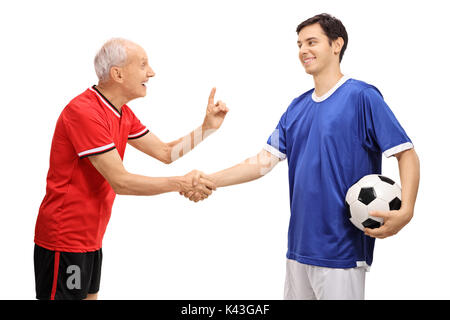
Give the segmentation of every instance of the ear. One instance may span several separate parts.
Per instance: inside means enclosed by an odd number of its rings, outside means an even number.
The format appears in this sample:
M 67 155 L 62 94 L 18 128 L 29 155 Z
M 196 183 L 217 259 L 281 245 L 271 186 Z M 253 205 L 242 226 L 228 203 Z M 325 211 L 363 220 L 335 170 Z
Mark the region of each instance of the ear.
M 121 83 L 123 82 L 123 75 L 122 68 L 114 66 L 110 68 L 110 78 L 115 81 Z
M 339 55 L 341 51 L 344 44 L 344 41 L 342 37 L 339 37 L 333 41 L 333 52 L 335 55 Z

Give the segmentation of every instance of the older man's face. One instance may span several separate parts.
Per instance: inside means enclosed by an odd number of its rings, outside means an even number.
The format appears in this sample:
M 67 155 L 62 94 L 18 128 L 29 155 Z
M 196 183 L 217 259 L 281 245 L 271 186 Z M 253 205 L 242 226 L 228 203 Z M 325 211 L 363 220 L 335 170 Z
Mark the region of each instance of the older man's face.
M 138 45 L 132 44 L 127 46 L 127 62 L 122 69 L 123 73 L 123 82 L 122 84 L 126 95 L 130 100 L 135 98 L 144 97 L 146 94 L 147 86 L 147 82 L 149 78 L 154 76 L 155 74 L 148 62 L 148 58 L 144 49 Z

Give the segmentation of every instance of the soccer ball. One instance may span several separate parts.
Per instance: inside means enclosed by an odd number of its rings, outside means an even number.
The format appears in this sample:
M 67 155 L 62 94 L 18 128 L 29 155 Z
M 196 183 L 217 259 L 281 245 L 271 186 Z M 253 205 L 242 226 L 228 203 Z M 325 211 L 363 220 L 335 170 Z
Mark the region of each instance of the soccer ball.
M 345 200 L 348 210 L 348 216 L 351 222 L 358 228 L 363 231 L 366 228 L 378 228 L 384 223 L 383 218 L 370 216 L 369 211 L 387 211 L 400 209 L 401 205 L 401 188 L 391 179 L 381 175 L 373 174 L 365 176 L 348 189 Z

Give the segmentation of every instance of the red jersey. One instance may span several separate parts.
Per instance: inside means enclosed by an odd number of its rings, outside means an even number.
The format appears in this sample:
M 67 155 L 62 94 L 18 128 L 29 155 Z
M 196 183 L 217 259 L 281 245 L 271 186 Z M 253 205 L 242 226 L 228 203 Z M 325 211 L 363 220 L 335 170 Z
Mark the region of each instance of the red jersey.
M 52 142 L 50 157 L 50 165 L 47 177 L 46 194 L 40 207 L 35 230 L 35 244 L 50 250 L 70 252 L 83 252 L 96 251 L 102 247 L 102 241 L 110 216 L 115 193 L 110 185 L 91 163 L 88 157 L 109 151 L 116 148 L 122 160 L 128 139 L 140 138 L 149 132 L 127 105 L 123 105 L 120 112 L 93 86 L 75 98 L 64 108 L 57 122 Z

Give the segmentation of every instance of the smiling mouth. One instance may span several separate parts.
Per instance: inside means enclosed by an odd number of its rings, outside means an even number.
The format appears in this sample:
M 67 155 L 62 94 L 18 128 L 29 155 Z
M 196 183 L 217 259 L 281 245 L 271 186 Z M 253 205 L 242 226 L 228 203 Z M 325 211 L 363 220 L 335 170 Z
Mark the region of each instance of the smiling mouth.
M 314 59 L 315 61 L 315 57 L 311 57 L 311 58 L 304 59 L 303 61 L 305 65 L 309 65 Z

